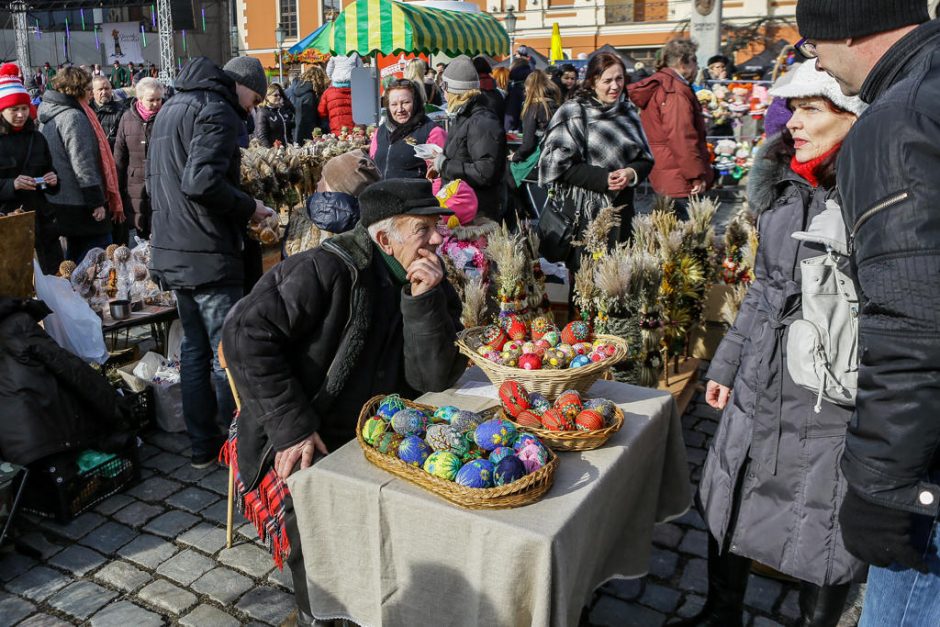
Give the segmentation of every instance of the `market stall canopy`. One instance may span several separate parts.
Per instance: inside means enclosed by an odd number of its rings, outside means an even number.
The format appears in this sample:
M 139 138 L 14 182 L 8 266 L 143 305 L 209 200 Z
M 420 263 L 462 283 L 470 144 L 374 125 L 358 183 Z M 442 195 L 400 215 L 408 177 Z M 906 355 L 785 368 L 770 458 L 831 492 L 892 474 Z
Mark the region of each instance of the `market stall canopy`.
M 296 44 L 286 51 L 292 55 L 297 55 L 309 49 L 314 41 L 325 32 L 328 32 L 331 26 L 329 21 L 318 28 L 310 34 L 302 39 Z
M 361 57 L 378 53 L 387 55 L 408 52 L 432 54 L 441 53 L 449 56 L 486 54 L 493 55 L 505 55 L 509 53 L 509 38 L 501 24 L 489 14 L 460 12 L 417 6 L 391 0 L 358 0 L 345 8 L 331 25 L 311 40 L 308 46 L 332 54 L 345 55 L 357 52 Z

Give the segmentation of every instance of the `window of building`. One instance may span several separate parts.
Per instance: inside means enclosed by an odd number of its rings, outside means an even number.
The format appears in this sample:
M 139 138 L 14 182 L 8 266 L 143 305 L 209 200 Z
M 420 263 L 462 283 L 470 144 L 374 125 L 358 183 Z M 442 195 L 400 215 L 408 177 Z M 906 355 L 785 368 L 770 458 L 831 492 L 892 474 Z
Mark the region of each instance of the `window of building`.
M 298 17 L 297 0 L 279 0 L 280 16 L 280 24 L 283 30 L 286 38 L 296 38 L 298 35 Z

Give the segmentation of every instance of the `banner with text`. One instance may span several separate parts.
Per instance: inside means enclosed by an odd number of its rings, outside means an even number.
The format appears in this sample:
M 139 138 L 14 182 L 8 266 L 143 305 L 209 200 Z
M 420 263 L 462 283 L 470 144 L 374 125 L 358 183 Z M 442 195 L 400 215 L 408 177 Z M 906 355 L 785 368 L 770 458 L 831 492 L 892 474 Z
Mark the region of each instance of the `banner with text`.
M 124 65 L 132 62 L 136 64 L 143 63 L 142 46 L 140 27 L 139 22 L 123 22 L 121 23 L 105 23 L 101 25 L 102 31 L 101 39 L 105 46 L 106 58 L 106 63 L 110 65 L 117 61 Z

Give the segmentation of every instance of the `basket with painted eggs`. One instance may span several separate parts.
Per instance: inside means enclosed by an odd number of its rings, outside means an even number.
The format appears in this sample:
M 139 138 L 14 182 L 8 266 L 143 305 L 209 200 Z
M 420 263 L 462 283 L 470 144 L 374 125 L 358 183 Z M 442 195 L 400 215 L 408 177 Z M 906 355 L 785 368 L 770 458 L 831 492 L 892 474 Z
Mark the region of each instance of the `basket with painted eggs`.
M 452 406 L 434 407 L 411 402 L 395 395 L 373 397 L 362 408 L 357 427 L 357 439 L 368 461 L 382 469 L 415 484 L 459 506 L 474 509 L 499 509 L 523 506 L 538 501 L 551 487 L 558 462 L 557 455 L 536 436 L 519 429 L 495 408 L 480 413 L 462 410 Z
M 525 385 L 515 380 L 508 380 L 501 384 L 499 391 L 502 417 L 511 422 L 519 429 L 533 434 L 555 451 L 581 451 L 599 448 L 622 427 L 625 418 L 622 410 L 612 401 L 600 398 L 586 399 L 576 390 L 565 390 L 553 402 L 538 392 L 529 392 Z
M 515 380 L 525 384 L 529 391 L 538 393 L 553 399 L 566 390 L 575 390 L 583 394 L 614 365 L 625 359 L 628 354 L 627 343 L 619 337 L 607 335 L 595 335 L 588 324 L 580 320 L 572 321 L 559 331 L 546 317 L 536 317 L 529 323 L 521 318 L 513 315 L 504 318 L 500 325 L 491 325 L 464 330 L 458 335 L 457 344 L 459 350 L 484 372 L 491 382 L 497 386 L 508 380 Z

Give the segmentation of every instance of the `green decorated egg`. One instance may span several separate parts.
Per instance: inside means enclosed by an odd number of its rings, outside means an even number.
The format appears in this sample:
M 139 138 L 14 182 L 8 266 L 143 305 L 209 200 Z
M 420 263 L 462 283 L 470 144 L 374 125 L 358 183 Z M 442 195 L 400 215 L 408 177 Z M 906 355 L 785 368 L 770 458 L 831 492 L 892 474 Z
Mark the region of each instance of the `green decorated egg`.
M 428 456 L 424 463 L 423 467 L 425 471 L 432 475 L 449 481 L 453 481 L 461 467 L 461 462 L 458 456 L 448 451 L 436 451 Z

